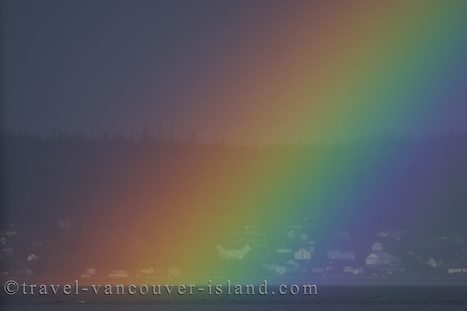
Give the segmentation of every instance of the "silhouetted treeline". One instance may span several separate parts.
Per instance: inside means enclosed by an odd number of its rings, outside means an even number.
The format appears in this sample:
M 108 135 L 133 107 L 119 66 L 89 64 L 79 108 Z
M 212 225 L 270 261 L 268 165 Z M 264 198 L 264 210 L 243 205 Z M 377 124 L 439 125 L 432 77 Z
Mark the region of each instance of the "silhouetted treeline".
M 172 228 L 166 234 L 176 241 L 183 241 L 182 233 L 197 228 L 196 212 L 186 215 L 187 211 L 201 209 L 199 217 L 212 217 L 212 231 L 224 230 L 225 221 L 216 221 L 216 217 L 225 217 L 225 212 L 233 209 L 231 225 L 250 221 L 249 214 L 257 211 L 268 214 L 267 219 L 281 216 L 286 208 L 291 215 L 309 217 L 320 230 L 343 228 L 358 231 L 362 234 L 387 228 L 415 229 L 421 234 L 447 230 L 464 232 L 467 213 L 467 136 L 447 136 L 418 139 L 412 138 L 378 138 L 345 143 L 320 143 L 304 145 L 272 146 L 236 146 L 225 144 L 198 144 L 188 141 L 161 141 L 149 138 L 127 139 L 121 137 L 105 138 L 88 138 L 63 135 L 44 139 L 26 135 L 12 136 L 2 136 L 1 147 L 1 197 L 3 225 L 13 223 L 28 230 L 27 236 L 39 237 L 51 243 L 60 243 L 56 231 L 57 221 L 63 219 L 70 220 L 79 243 L 68 247 L 86 247 L 86 239 L 93 240 L 93 249 L 98 245 L 115 255 L 119 249 L 119 245 L 157 232 L 157 227 Z M 179 217 L 181 221 L 187 216 L 193 222 L 183 222 L 183 226 L 193 226 L 180 230 L 176 224 L 167 227 L 166 220 Z M 152 236 L 149 242 L 156 245 L 161 238 Z M 115 240 L 114 232 L 125 232 Z
M 127 192 L 134 193 L 150 193 L 154 197 L 171 195 L 163 189 L 184 189 L 188 178 L 207 185 L 214 180 L 220 181 L 224 179 L 250 177 L 251 170 L 269 161 L 269 167 L 288 177 L 288 169 L 302 175 L 301 184 L 297 184 L 297 188 L 332 187 L 330 178 L 347 178 L 336 190 L 338 195 L 343 196 L 342 205 L 346 204 L 345 197 L 354 197 L 354 192 L 366 189 L 375 195 L 364 198 L 363 205 L 378 204 L 385 205 L 384 197 L 390 200 L 388 208 L 397 208 L 397 197 L 431 195 L 438 193 L 442 196 L 423 201 L 423 198 L 411 198 L 414 205 L 421 202 L 431 205 L 438 213 L 448 215 L 452 209 L 457 213 L 467 211 L 467 136 L 446 136 L 426 138 L 378 138 L 345 143 L 322 143 L 303 145 L 273 146 L 236 146 L 219 143 L 207 144 L 198 144 L 188 141 L 162 141 L 142 137 L 135 139 L 124 138 L 117 135 L 105 138 L 89 138 L 64 134 L 46 138 L 40 138 L 28 135 L 10 135 L 1 137 L 2 193 L 2 207 L 8 217 L 16 221 L 36 221 L 57 214 L 84 217 L 87 210 L 112 208 L 111 200 L 117 200 Z M 95 197 L 108 199 L 101 202 L 92 202 Z M 430 206 L 420 206 L 427 214 Z

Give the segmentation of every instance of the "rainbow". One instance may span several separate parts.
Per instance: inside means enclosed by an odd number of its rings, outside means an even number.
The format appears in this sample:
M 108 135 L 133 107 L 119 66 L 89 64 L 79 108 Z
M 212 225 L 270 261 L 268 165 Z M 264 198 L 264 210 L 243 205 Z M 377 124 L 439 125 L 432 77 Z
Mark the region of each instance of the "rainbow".
M 209 70 L 192 84 L 209 87 L 211 110 L 193 111 L 192 118 L 222 124 L 227 141 L 250 144 L 250 147 L 239 147 L 229 156 L 229 145 L 216 151 L 223 160 L 194 167 L 188 158 L 181 158 L 179 167 L 173 170 L 169 181 L 163 185 L 151 185 L 151 176 L 133 176 L 146 187 L 162 187 L 171 199 L 161 201 L 148 195 L 125 203 L 151 206 L 154 213 L 149 215 L 125 214 L 126 220 L 146 234 L 158 237 L 158 246 L 153 256 L 137 255 L 134 251 L 121 250 L 127 264 L 143 268 L 164 264 L 184 267 L 182 281 L 206 283 L 209 279 L 246 278 L 241 270 L 257 263 L 249 261 L 239 268 L 221 267 L 206 254 L 217 245 L 228 245 L 242 220 L 260 226 L 267 243 L 275 243 L 288 224 L 304 213 L 316 223 L 324 222 L 331 212 L 342 222 L 358 221 L 352 215 L 366 213 L 356 207 L 364 191 L 370 191 L 373 183 L 388 172 L 388 162 L 397 151 L 384 146 L 357 148 L 350 154 L 299 151 L 296 145 L 310 143 L 335 148 L 333 142 L 344 142 L 386 135 L 421 135 L 427 131 L 436 134 L 460 126 L 467 114 L 465 86 L 460 83 L 466 79 L 467 31 L 467 1 L 416 1 L 282 1 L 278 10 L 269 9 L 267 4 L 260 10 L 247 13 L 229 49 L 213 63 L 223 65 L 216 70 Z M 275 150 L 277 144 L 289 144 L 280 151 Z M 256 151 L 252 159 L 246 149 Z M 178 248 L 179 243 L 189 248 L 182 251 Z M 176 180 L 184 180 L 183 186 L 175 184 Z M 265 276 L 258 272 L 258 282 Z

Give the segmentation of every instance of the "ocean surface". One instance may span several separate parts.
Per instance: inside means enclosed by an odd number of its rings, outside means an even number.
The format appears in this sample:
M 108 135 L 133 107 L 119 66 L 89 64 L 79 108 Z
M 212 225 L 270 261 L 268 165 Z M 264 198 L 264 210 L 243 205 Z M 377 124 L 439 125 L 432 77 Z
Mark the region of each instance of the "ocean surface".
M 447 311 L 460 310 L 467 311 L 467 286 L 407 286 L 403 287 L 391 286 L 329 286 L 319 288 L 318 294 L 310 297 L 298 296 L 284 296 L 278 297 L 274 296 L 236 297 L 232 298 L 224 296 L 212 298 L 164 299 L 125 297 L 116 298 L 96 298 L 86 301 L 62 301 L 58 300 L 50 301 L 39 299 L 1 300 L 1 310 L 19 311 L 34 310 L 44 311 L 67 310 L 98 311 L 96 310 L 113 311 L 126 310 L 139 311 L 160 310 L 164 311 L 175 310 L 295 310 L 373 310 L 377 311 L 392 310 L 408 310 L 413 311 L 422 310 L 426 311 L 433 310 Z

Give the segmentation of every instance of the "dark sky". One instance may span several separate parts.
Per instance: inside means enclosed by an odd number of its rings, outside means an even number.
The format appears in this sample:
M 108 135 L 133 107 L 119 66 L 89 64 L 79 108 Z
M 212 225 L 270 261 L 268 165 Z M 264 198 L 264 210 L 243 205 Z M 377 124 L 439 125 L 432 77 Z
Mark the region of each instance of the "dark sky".
M 426 11 L 434 17 L 426 26 L 441 24 L 441 40 L 434 34 L 414 33 L 414 38 L 406 41 L 397 37 L 405 33 L 398 16 L 390 17 L 385 7 L 362 5 L 353 7 L 325 1 L 193 1 L 189 0 L 163 1 L 38 1 L 2 0 L 2 106 L 3 130 L 48 135 L 57 131 L 87 134 L 109 132 L 138 133 L 146 126 L 155 134 L 160 120 L 166 130 L 173 124 L 178 136 L 188 136 L 192 129 L 208 140 L 222 136 L 237 141 L 255 141 L 307 139 L 316 133 L 329 132 L 339 137 L 354 131 L 356 136 L 366 133 L 378 135 L 400 129 L 428 134 L 451 129 L 467 132 L 462 115 L 467 112 L 465 87 L 467 62 L 461 57 L 467 46 L 464 30 L 466 25 L 455 22 L 458 17 L 435 15 L 440 9 L 435 5 L 426 6 Z M 368 20 L 395 37 L 393 45 L 386 49 L 377 47 L 381 43 L 368 26 Z M 425 44 L 431 51 L 444 46 L 440 53 L 445 59 L 431 67 L 430 59 L 421 53 Z M 425 89 L 436 93 L 429 98 L 435 108 L 429 113 L 420 103 L 405 112 L 404 106 L 427 99 Z M 408 89 L 407 96 L 395 94 L 406 87 L 418 73 L 424 83 L 414 83 L 414 91 Z M 368 70 L 370 62 L 360 56 L 376 53 L 374 67 Z M 426 20 L 424 16 L 411 16 L 407 13 L 408 24 Z M 341 105 L 346 96 L 332 97 L 349 92 L 349 108 Z M 398 78 L 398 65 L 408 74 Z M 426 131 L 430 124 L 441 124 L 438 128 Z M 453 7 L 445 11 L 452 15 L 458 10 Z M 441 107 L 451 100 L 453 105 L 445 109 Z M 337 108 L 327 109 L 327 100 Z M 394 57 L 394 65 L 387 60 L 387 56 Z M 388 107 L 369 106 L 375 102 Z M 434 78 L 423 80 L 430 73 Z M 407 41 L 414 46 L 405 48 Z M 356 38 L 357 46 L 349 38 Z
M 4 1 L 2 9 L 3 99 L 4 119 L 9 130 L 24 131 L 46 134 L 56 130 L 67 130 L 72 132 L 139 131 L 144 125 L 154 129 L 161 119 L 167 128 L 174 121 L 176 127 L 183 128 L 181 118 L 177 118 L 189 104 L 183 94 L 196 86 L 196 78 L 214 62 L 222 50 L 228 50 L 233 36 L 239 35 L 237 25 L 241 25 L 246 3 L 207 1 L 102 1 Z M 250 11 L 256 6 L 249 5 Z

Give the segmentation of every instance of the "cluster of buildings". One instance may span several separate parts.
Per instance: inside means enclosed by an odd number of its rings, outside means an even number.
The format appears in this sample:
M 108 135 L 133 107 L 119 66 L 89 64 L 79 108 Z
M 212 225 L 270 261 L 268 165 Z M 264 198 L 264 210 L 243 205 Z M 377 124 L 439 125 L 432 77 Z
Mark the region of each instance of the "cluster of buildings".
M 237 262 L 250 260 L 256 271 L 265 271 L 268 275 L 293 279 L 297 277 L 332 278 L 393 279 L 425 278 L 467 278 L 467 243 L 463 235 L 456 234 L 444 235 L 432 235 L 428 236 L 404 230 L 381 231 L 370 234 L 366 232 L 354 234 L 348 231 L 328 232 L 314 239 L 312 234 L 313 230 L 308 227 L 305 220 L 302 224 L 293 224 L 283 230 L 283 234 L 273 241 L 257 233 L 246 230 L 243 239 L 239 238 L 237 242 L 241 247 L 229 249 L 219 249 L 219 259 L 224 261 Z M 244 254 L 243 250 L 249 250 L 248 254 Z M 242 252 L 242 256 L 235 255 Z
M 304 222 L 289 225 L 274 237 L 266 235 L 260 228 L 253 225 L 241 226 L 228 241 L 221 241 L 213 246 L 212 255 L 219 264 L 214 266 L 240 267 L 238 271 L 262 278 L 269 277 L 292 279 L 299 277 L 328 278 L 366 278 L 385 279 L 389 278 L 402 279 L 418 277 L 447 278 L 467 278 L 467 243 L 463 235 L 455 234 L 445 235 L 441 234 L 427 236 L 403 230 L 381 231 L 370 234 L 354 233 L 347 231 L 329 232 L 319 235 L 308 226 L 305 218 Z M 20 229 L 11 224 L 0 230 L 0 268 L 3 277 L 29 277 L 40 274 L 41 263 L 52 257 L 42 248 L 44 242 L 33 240 L 26 247 L 17 244 L 16 237 Z M 130 267 L 126 270 L 118 269 L 110 269 L 103 274 L 95 267 L 90 266 L 82 271 L 76 271 L 77 277 L 84 278 L 104 277 L 109 278 L 148 277 L 156 274 L 175 278 L 184 276 L 184 268 L 179 266 L 134 268 Z M 65 234 L 72 229 L 72 221 L 65 219 L 59 219 L 56 224 L 57 231 Z

